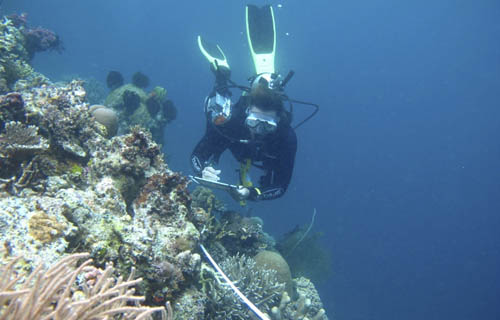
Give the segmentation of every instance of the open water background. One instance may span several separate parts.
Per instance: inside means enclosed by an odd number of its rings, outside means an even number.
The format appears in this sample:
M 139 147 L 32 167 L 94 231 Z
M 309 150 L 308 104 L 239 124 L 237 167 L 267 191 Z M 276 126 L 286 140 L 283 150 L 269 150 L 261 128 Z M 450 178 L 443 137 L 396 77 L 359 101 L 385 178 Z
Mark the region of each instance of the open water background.
M 286 195 L 279 200 L 254 204 L 252 213 L 265 219 L 265 229 L 277 237 L 297 225 L 309 223 L 314 207 L 318 211 L 314 231 L 324 232 L 323 243 L 333 256 L 333 276 L 318 285 L 330 319 L 500 319 L 500 22 L 500 2 L 496 0 L 469 1 L 459 0 L 419 1 L 373 0 L 291 1 L 270 1 L 275 7 L 278 35 L 277 68 L 285 73 L 291 68 L 297 72 L 287 89 L 289 96 L 321 104 L 320 114 L 297 131 L 299 144 L 293 180 Z M 168 162 L 173 170 L 190 173 L 189 154 L 204 131 L 202 101 L 212 86 L 213 78 L 196 45 L 196 36 L 200 34 L 222 45 L 232 67 L 233 80 L 243 84 L 254 71 L 244 34 L 244 1 L 214 0 L 210 1 L 66 0 L 4 0 L 2 12 L 27 12 L 32 25 L 40 25 L 56 31 L 64 42 L 66 52 L 38 54 L 33 61 L 36 69 L 55 80 L 71 75 L 94 77 L 103 82 L 109 70 L 120 70 L 128 80 L 138 69 L 149 76 L 152 84 L 164 86 L 180 111 L 178 118 L 166 131 Z M 221 165 L 225 179 L 236 179 L 235 165 L 227 154 Z M 297 112 L 297 119 L 306 114 Z

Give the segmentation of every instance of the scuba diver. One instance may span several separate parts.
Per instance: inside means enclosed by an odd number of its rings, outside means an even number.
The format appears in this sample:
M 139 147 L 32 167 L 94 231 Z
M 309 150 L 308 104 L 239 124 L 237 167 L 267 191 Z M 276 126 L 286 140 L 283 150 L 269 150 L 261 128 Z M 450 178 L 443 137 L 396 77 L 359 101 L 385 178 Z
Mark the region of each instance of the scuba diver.
M 210 44 L 198 36 L 198 44 L 201 51 L 210 63 L 210 67 L 215 76 L 215 86 L 205 101 L 205 114 L 207 118 L 206 132 L 196 146 L 191 156 L 191 164 L 197 176 L 192 179 L 198 183 L 228 191 L 233 198 L 243 204 L 248 200 L 270 200 L 283 196 L 291 180 L 297 147 L 297 139 L 295 129 L 313 116 L 319 110 L 317 105 L 290 99 L 284 94 L 284 87 L 293 75 L 293 70 L 283 79 L 274 69 L 274 61 L 276 45 L 276 36 L 273 10 L 271 6 L 258 7 L 253 5 L 246 5 L 246 13 L 247 37 L 257 75 L 251 78 L 249 87 L 239 86 L 230 80 L 230 68 L 222 49 L 217 45 Z M 221 171 L 214 168 L 223 152 L 228 148 L 241 165 L 239 172 L 240 184 L 235 186 L 219 183 Z M 314 106 L 316 110 L 308 117 L 296 126 L 292 128 L 292 102 Z M 260 177 L 259 184 L 255 185 L 249 177 L 248 172 L 252 166 L 262 169 L 265 173 Z M 231 102 L 232 93 L 230 89 L 240 89 L 243 93 L 235 104 Z M 285 107 L 285 101 L 290 104 L 289 111 Z

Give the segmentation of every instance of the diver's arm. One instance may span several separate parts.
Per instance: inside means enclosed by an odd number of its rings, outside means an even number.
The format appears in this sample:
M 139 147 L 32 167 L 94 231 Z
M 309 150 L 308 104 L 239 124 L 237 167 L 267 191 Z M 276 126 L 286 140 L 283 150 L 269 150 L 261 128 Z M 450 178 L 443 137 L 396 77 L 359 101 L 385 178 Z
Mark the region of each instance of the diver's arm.
M 278 156 L 278 164 L 268 169 L 270 170 L 268 179 L 264 179 L 262 185 L 256 188 L 250 188 L 249 200 L 272 200 L 281 197 L 286 191 L 291 179 L 294 166 L 294 163 L 297 146 L 297 141 L 295 133 L 291 128 L 286 138 L 283 142 L 282 147 Z
M 228 146 L 229 142 L 226 138 L 222 136 L 214 129 L 210 123 L 207 123 L 207 129 L 205 134 L 195 147 L 191 155 L 191 164 L 193 169 L 197 175 L 201 176 L 202 172 L 205 167 L 209 165 L 213 162 L 217 163 L 221 154 Z

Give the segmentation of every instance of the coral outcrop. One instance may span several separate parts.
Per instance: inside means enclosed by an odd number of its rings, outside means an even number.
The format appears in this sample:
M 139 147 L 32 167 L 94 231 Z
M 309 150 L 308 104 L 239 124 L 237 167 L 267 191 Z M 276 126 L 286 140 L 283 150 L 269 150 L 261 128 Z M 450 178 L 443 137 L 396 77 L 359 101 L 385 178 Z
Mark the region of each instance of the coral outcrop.
M 171 100 L 167 99 L 166 89 L 159 87 L 155 87 L 149 94 L 143 89 L 144 81 L 135 80 L 139 82 L 140 86 L 133 84 L 127 84 L 117 87 L 111 91 L 104 103 L 105 106 L 114 110 L 119 114 L 120 124 L 120 133 L 126 132 L 131 126 L 138 125 L 148 129 L 152 134 L 154 140 L 160 144 L 164 144 L 163 132 L 167 123 L 175 119 L 177 111 Z
M 20 90 L 16 83 L 20 80 L 25 81 L 21 86 L 27 86 L 32 87 L 47 83 L 49 80 L 42 75 L 34 71 L 29 62 L 33 57 L 36 52 L 54 49 L 59 51 L 62 50 L 62 45 L 58 36 L 52 31 L 42 28 L 29 28 L 26 23 L 26 15 L 14 15 L 7 17 L 3 17 L 0 22 L 0 94 L 6 93 L 12 90 Z

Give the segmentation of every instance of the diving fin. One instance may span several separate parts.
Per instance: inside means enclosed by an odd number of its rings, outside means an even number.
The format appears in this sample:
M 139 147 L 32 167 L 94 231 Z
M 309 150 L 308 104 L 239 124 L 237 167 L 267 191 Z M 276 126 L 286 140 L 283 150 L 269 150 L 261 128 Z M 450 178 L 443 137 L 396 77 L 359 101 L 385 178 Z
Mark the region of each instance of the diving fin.
M 200 35 L 198 35 L 197 40 L 199 48 L 202 53 L 209 62 L 214 72 L 222 71 L 220 70 L 226 67 L 229 72 L 230 68 L 225 55 L 219 45 L 210 43 L 202 39 Z
M 269 4 L 260 8 L 254 5 L 246 5 L 246 23 L 247 37 L 252 58 L 255 66 L 256 74 L 267 73 L 275 73 L 275 68 L 274 64 L 276 45 L 276 39 L 275 22 L 273 9 Z

